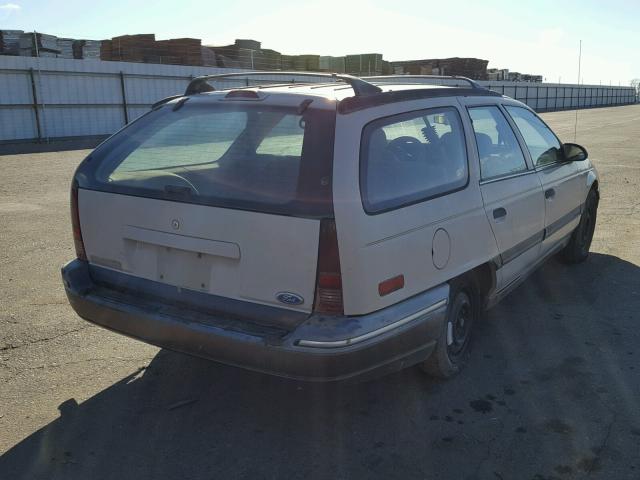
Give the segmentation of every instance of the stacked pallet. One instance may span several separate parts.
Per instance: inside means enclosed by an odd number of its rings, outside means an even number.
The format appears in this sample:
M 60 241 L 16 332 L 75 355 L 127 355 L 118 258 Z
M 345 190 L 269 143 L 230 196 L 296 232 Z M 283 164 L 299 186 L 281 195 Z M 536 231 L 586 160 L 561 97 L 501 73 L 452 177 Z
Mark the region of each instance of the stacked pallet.
M 160 40 L 155 42 L 154 48 L 155 52 L 159 57 L 159 63 L 187 65 L 202 65 L 203 61 L 202 57 L 201 40 L 193 38 L 180 38 L 178 39 Z
M 60 50 L 58 49 L 57 36 L 38 33 L 22 33 L 19 38 L 20 56 L 56 57 L 60 54 Z
M 337 73 L 345 73 L 345 56 L 338 57 L 328 56 L 321 56 L 319 60 L 319 70 L 322 71 Z
M 244 69 L 250 68 L 250 62 L 248 63 L 242 60 L 237 60 L 223 54 L 218 50 L 213 50 L 217 60 L 217 66 L 227 68 L 246 68 Z
M 458 75 L 481 80 L 485 80 L 487 77 L 487 69 L 488 61 L 475 58 L 460 58 L 456 57 L 454 58 L 442 59 L 435 62 L 438 70 L 438 74 L 443 75 Z
M 86 40 L 82 50 L 83 59 L 99 59 L 101 50 L 101 42 L 94 40 Z
M 235 46 L 240 49 L 249 50 L 260 50 L 261 48 L 261 42 L 259 41 L 248 39 L 236 39 L 234 45 Z
M 0 54 L 5 55 L 19 55 L 20 51 L 20 45 L 19 43 L 20 37 L 24 32 L 21 30 L 0 30 Z
M 421 75 L 454 75 L 468 77 L 474 79 L 483 80 L 487 79 L 487 69 L 488 61 L 475 58 L 455 58 L 417 60 L 394 62 L 391 63 L 398 73 Z
M 253 52 L 253 60 L 254 68 L 260 70 L 280 70 L 282 62 L 282 57 L 281 53 L 274 50 L 268 49 L 261 49 Z
M 300 71 L 319 71 L 320 67 L 320 55 L 298 55 L 293 57 L 293 70 Z
M 100 59 L 110 61 L 119 61 L 186 65 L 203 65 L 203 51 L 200 39 L 190 38 L 182 38 L 156 41 L 154 34 L 141 34 L 139 35 L 125 35 L 102 41 L 99 47 Z M 215 61 L 215 52 L 204 52 L 208 62 Z M 210 53 L 214 53 L 213 61 Z
M 75 40 L 73 43 L 73 58 L 80 59 L 91 59 L 98 60 L 101 58 L 101 54 L 102 42 L 93 40 Z
M 112 48 L 113 43 L 112 40 L 102 40 L 100 43 L 100 54 L 99 58 L 102 60 L 113 60 L 113 46 Z
M 282 55 L 281 58 L 281 67 L 280 69 L 284 71 L 290 71 L 294 70 L 294 62 L 295 56 L 291 55 Z
M 107 60 L 133 62 L 140 62 L 157 63 L 159 56 L 155 47 L 155 34 L 140 34 L 138 35 L 127 35 L 114 37 L 109 41 L 102 42 L 109 44 L 105 46 L 104 53 L 101 47 L 101 60 Z
M 381 75 L 383 72 L 382 54 L 374 53 L 370 54 L 363 54 L 347 55 L 345 58 L 345 69 L 348 74 L 363 75 Z
M 214 51 L 218 59 L 218 66 L 222 67 L 241 68 L 250 69 L 257 68 L 255 55 L 259 52 L 260 42 L 249 40 L 236 40 L 235 44 L 223 46 L 209 46 L 209 48 Z M 258 49 L 252 48 L 246 47 L 258 47 Z
M 57 38 L 56 42 L 57 46 L 57 51 L 58 49 L 60 53 L 58 55 L 59 58 L 65 58 L 70 59 L 74 58 L 74 50 L 73 48 L 74 40 L 69 38 Z
M 391 64 L 391 62 L 384 60 L 382 60 L 382 64 L 381 73 L 383 75 L 390 75 L 394 74 L 394 70 Z
M 212 49 L 208 47 L 202 46 L 201 49 L 202 66 L 218 66 L 218 61 L 216 53 Z

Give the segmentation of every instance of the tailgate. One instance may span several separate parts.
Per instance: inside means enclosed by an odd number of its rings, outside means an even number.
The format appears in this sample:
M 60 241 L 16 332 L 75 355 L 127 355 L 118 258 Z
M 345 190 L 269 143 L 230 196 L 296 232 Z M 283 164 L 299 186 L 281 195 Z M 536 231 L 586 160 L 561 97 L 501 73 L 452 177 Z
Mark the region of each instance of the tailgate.
M 224 297 L 308 312 L 312 310 L 315 287 L 320 220 L 185 203 L 104 192 L 79 189 L 79 209 L 81 228 L 88 260 L 92 264 L 168 285 Z M 293 294 L 301 299 L 300 304 L 282 303 L 277 295 L 284 292 Z M 292 297 L 279 295 L 286 300 Z

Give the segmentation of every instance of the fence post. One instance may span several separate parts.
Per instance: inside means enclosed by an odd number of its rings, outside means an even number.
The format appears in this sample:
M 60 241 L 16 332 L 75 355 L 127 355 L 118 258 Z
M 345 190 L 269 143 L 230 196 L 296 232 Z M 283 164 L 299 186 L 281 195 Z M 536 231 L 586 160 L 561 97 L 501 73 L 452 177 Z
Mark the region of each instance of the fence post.
M 35 121 L 37 130 L 38 140 L 41 141 L 42 139 L 42 134 L 41 129 L 39 112 L 38 105 L 38 100 L 33 68 L 29 68 L 29 75 L 31 84 L 32 94 L 33 101 L 32 106 L 35 116 Z
M 120 71 L 120 80 L 121 88 L 122 102 L 125 124 L 125 125 L 129 123 L 128 109 L 126 97 L 125 83 L 125 79 L 123 71 Z

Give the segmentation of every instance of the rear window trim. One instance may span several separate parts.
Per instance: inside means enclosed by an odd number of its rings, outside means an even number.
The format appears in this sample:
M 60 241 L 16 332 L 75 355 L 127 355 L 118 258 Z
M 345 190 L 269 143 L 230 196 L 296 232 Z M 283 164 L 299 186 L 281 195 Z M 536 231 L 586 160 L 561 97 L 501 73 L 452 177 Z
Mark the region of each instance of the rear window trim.
M 96 156 L 108 151 L 112 146 L 110 142 L 117 141 L 116 137 L 124 132 L 131 126 L 146 117 L 161 110 L 168 110 L 161 107 L 153 110 L 148 111 L 104 141 L 83 160 L 75 172 L 74 177 L 78 182 L 79 188 L 134 197 L 145 198 L 235 210 L 292 217 L 313 219 L 332 218 L 334 215 L 332 179 L 329 183 L 328 190 L 322 195 L 324 200 L 320 202 L 305 201 L 298 198 L 286 203 L 278 204 L 269 204 L 253 201 L 244 201 L 236 199 L 220 199 L 180 196 L 156 190 L 105 183 L 97 180 L 96 174 L 100 166 L 96 164 Z M 333 166 L 336 111 L 317 108 L 310 108 L 304 113 L 313 112 L 323 116 L 321 129 L 318 135 L 322 135 L 323 141 L 327 146 L 327 152 L 315 155 L 315 159 L 328 157 L 329 164 L 325 167 L 327 174 L 333 177 Z M 267 107 L 277 111 L 296 111 L 295 107 L 276 105 Z M 198 105 L 198 108 L 206 108 L 206 105 Z
M 360 139 L 359 164 L 359 186 L 361 202 L 365 213 L 369 216 L 373 216 L 386 213 L 429 201 L 434 199 L 453 194 L 466 189 L 470 182 L 470 174 L 469 151 L 463 116 L 459 108 L 455 104 L 447 105 L 437 106 L 406 111 L 376 118 L 363 126 Z M 366 166 L 365 149 L 368 143 L 365 143 L 365 130 L 373 124 L 382 120 L 391 119 L 398 117 L 408 116 L 413 114 L 444 109 L 451 109 L 455 111 L 460 122 L 466 160 L 466 180 L 464 184 L 459 187 L 435 194 L 408 201 L 400 204 L 378 209 L 372 209 L 365 195 L 364 180 L 367 171 Z

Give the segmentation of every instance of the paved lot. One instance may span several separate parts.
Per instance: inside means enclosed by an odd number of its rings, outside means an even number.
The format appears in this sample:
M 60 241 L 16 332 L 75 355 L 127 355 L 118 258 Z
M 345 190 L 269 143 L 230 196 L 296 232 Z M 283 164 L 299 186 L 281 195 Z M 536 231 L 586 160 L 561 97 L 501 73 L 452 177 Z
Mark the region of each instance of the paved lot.
M 275 379 L 160 350 L 89 325 L 77 317 L 68 306 L 59 278 L 59 266 L 73 256 L 68 209 L 69 178 L 87 150 L 0 156 L 0 474 L 0 478 L 95 479 L 222 478 L 386 478 L 505 479 L 640 478 L 640 119 L 640 106 L 579 111 L 578 141 L 588 148 L 602 175 L 602 198 L 592 256 L 585 264 L 568 268 L 552 260 L 494 310 L 478 328 L 468 370 L 450 382 L 437 382 L 412 369 L 358 386 L 314 386 Z M 545 113 L 544 117 L 565 140 L 573 140 L 574 112 Z

